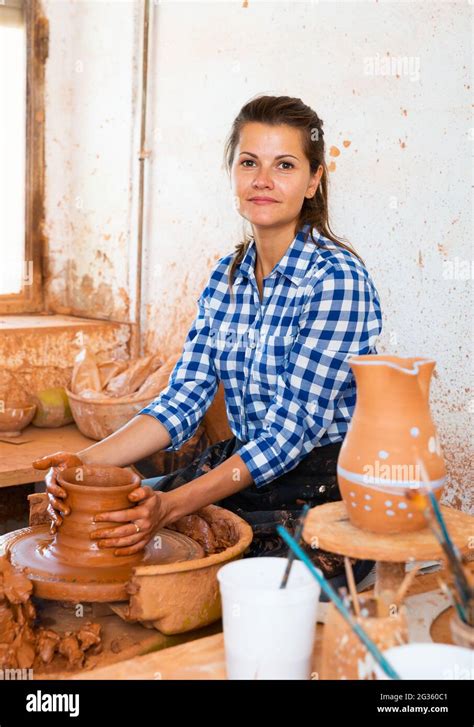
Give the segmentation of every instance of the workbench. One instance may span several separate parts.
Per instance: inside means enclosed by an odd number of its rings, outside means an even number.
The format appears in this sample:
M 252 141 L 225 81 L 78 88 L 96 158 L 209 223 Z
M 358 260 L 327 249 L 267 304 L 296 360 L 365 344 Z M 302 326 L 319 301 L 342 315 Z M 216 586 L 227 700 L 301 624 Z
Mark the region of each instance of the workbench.
M 219 633 L 155 652 L 133 658 L 110 665 L 72 676 L 71 679 L 98 680 L 106 679 L 121 680 L 221 680 L 226 679 L 225 659 L 223 633 Z M 445 581 L 448 576 L 444 570 L 436 573 L 418 575 L 408 592 L 408 596 L 425 593 L 437 589 L 437 577 L 441 576 Z M 440 615 L 434 622 L 431 629 L 432 640 L 440 643 L 452 643 L 449 622 L 453 609 L 449 608 Z M 312 668 L 313 677 L 317 680 L 320 667 L 324 624 L 317 623 Z M 363 595 L 370 595 L 370 591 L 366 591 Z
M 31 425 L 24 429 L 19 437 L 13 438 L 11 443 L 0 440 L 0 487 L 5 487 L 35 482 L 43 480 L 45 473 L 34 469 L 31 464 L 35 459 L 61 450 L 75 453 L 95 443 L 92 439 L 88 438 L 81 434 L 76 425 L 73 423 L 62 427 L 54 428 L 40 428 Z M 15 439 L 19 440 L 16 444 Z

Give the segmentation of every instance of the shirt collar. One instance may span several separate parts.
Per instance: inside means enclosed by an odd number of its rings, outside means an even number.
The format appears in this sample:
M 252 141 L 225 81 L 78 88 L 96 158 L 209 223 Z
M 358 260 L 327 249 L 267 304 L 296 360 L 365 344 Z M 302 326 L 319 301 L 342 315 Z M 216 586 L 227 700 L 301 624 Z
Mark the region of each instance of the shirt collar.
M 309 264 L 313 262 L 313 255 L 315 248 L 313 243 L 308 250 L 305 239 L 311 227 L 311 224 L 305 224 L 300 229 L 282 257 L 272 270 L 270 275 L 279 274 L 283 275 L 296 284 L 304 277 L 308 270 Z M 255 239 L 252 238 L 241 262 L 235 273 L 234 281 L 236 282 L 239 278 L 245 278 L 254 277 L 254 273 L 256 254 L 256 246 Z

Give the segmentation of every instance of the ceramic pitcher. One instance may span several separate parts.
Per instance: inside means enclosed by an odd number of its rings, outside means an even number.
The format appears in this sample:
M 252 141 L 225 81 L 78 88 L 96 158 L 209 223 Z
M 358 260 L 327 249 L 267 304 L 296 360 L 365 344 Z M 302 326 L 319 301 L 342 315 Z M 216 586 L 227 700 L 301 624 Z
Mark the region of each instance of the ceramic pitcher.
M 445 463 L 436 429 L 430 414 L 429 401 L 430 382 L 435 362 L 427 358 L 403 358 L 381 355 L 352 356 L 348 361 L 356 378 L 356 404 L 353 417 L 339 454 L 337 470 L 341 495 L 346 504 L 350 521 L 357 527 L 376 533 L 388 534 L 412 531 L 427 527 L 424 516 L 405 495 L 405 490 L 421 487 L 430 487 L 439 501 L 446 478 Z

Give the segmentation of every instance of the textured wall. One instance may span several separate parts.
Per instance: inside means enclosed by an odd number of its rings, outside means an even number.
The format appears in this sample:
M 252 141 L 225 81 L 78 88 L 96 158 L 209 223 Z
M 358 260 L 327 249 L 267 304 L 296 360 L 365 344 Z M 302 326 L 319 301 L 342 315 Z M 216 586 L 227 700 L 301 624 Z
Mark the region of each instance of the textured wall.
M 472 4 L 464 2 L 271 3 L 247 2 L 153 4 L 148 146 L 151 150 L 146 191 L 143 319 L 146 350 L 160 348 L 165 355 L 179 349 L 195 311 L 196 300 L 214 260 L 232 250 L 241 230 L 222 163 L 223 142 L 234 116 L 244 102 L 257 93 L 296 95 L 315 108 L 324 121 L 330 166 L 330 198 L 335 232 L 348 238 L 366 261 L 380 292 L 385 323 L 379 350 L 401 355 L 431 355 L 438 363 L 432 391 L 432 407 L 446 455 L 450 481 L 445 500 L 466 510 L 472 507 L 469 495 L 473 400 L 470 385 L 472 252 L 472 213 L 468 186 L 472 149 L 470 68 Z M 50 292 L 52 304 L 82 314 L 127 318 L 127 300 L 133 296 L 136 199 L 137 97 L 141 3 L 51 2 L 46 3 L 51 16 L 51 59 L 48 69 L 48 220 L 52 255 Z M 73 206 L 77 196 L 84 199 L 87 213 Z M 83 73 L 74 72 L 74 62 L 83 59 Z
M 55 312 L 125 321 L 129 321 L 134 281 L 135 230 L 134 212 L 136 152 L 136 114 L 138 73 L 134 64 L 138 27 L 135 21 L 138 10 L 132 2 L 94 2 L 48 0 L 42 4 L 50 24 L 50 50 L 46 73 L 46 161 L 47 215 L 46 236 L 49 240 L 47 306 Z

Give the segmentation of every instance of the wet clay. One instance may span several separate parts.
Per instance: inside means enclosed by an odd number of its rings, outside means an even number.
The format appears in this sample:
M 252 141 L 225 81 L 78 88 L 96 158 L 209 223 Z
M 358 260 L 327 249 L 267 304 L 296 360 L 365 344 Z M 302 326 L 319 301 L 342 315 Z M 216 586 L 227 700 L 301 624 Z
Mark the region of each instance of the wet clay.
M 75 632 L 58 633 L 50 629 L 36 628 L 36 611 L 31 599 L 33 584 L 23 572 L 12 567 L 7 557 L 0 558 L 0 669 L 27 669 L 52 663 L 56 654 L 62 656 L 66 660 L 67 668 L 76 669 L 84 666 L 87 652 L 96 655 L 101 648 L 101 626 L 95 623 L 87 623 Z
M 206 556 L 221 552 L 235 544 L 238 539 L 238 533 L 235 523 L 224 517 L 212 517 L 206 509 L 202 509 L 196 513 L 184 517 L 169 526 L 170 528 L 188 536 L 200 544 L 204 550 Z
M 99 512 L 122 510 L 132 507 L 128 497 L 129 493 L 139 485 L 141 479 L 130 470 L 111 466 L 81 466 L 64 469 L 58 476 L 58 483 L 68 492 L 66 501 L 71 511 L 57 531 L 52 534 L 46 526 L 33 527 L 11 533 L 7 538 L 7 546 L 13 565 L 24 569 L 35 585 L 35 595 L 55 600 L 101 602 L 127 600 L 126 584 L 130 577 L 134 566 L 180 562 L 204 557 L 204 550 L 200 545 L 185 534 L 164 529 L 157 531 L 144 550 L 130 556 L 116 556 L 113 548 L 101 548 L 91 537 L 95 530 L 120 526 L 124 523 L 94 523 L 94 516 Z

